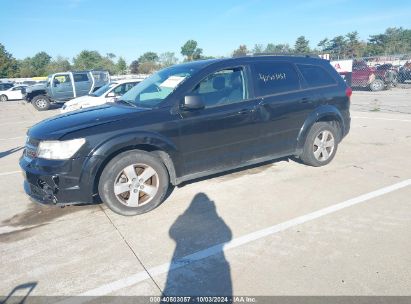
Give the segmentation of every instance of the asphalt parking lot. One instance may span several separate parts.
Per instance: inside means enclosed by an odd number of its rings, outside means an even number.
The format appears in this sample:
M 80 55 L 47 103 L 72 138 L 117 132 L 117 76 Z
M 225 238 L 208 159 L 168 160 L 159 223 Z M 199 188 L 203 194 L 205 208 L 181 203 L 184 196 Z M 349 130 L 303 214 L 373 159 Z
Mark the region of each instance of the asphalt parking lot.
M 354 92 L 352 99 L 352 130 L 339 147 L 337 155 L 330 165 L 319 168 L 307 167 L 289 158 L 193 182 L 175 189 L 167 201 L 150 213 L 134 217 L 124 217 L 114 214 L 103 205 L 65 208 L 39 206 L 29 201 L 22 188 L 23 178 L 18 166 L 27 128 L 42 119 L 57 114 L 58 110 L 38 112 L 30 105 L 20 101 L 0 103 L 0 274 L 0 295 L 46 295 L 50 296 L 101 295 L 159 295 L 164 294 L 197 295 L 411 295 L 411 90 L 392 90 L 378 93 L 368 92 Z

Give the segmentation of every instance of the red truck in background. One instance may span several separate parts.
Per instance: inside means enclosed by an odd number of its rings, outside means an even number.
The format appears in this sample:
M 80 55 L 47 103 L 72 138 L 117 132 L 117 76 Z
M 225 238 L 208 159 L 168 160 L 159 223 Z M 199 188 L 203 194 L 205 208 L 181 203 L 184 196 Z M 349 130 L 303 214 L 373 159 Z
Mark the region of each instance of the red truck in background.
M 355 88 L 356 87 L 364 87 L 368 88 L 372 91 L 380 91 L 386 88 L 396 85 L 397 81 L 397 75 L 398 73 L 394 67 L 390 64 L 385 64 L 375 67 L 371 67 L 367 65 L 365 61 L 358 61 L 354 60 L 352 65 L 351 86 Z

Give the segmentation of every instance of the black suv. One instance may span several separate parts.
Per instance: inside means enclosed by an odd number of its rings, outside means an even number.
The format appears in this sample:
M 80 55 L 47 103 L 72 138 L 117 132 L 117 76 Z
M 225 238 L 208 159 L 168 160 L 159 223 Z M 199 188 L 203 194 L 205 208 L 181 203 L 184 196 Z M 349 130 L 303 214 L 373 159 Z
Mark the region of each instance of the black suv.
M 319 166 L 328 164 L 336 154 L 338 144 L 350 129 L 349 103 L 351 91 L 328 61 L 308 56 L 278 56 L 266 55 L 190 62 L 163 69 L 133 88 L 114 103 L 61 115 L 43 121 L 29 129 L 26 146 L 19 163 L 26 177 L 24 185 L 26 191 L 32 198 L 43 203 L 61 205 L 105 202 L 114 212 L 125 215 L 135 215 L 152 210 L 164 200 L 171 185 L 177 185 L 185 181 L 227 170 L 291 155 L 299 157 L 306 165 Z

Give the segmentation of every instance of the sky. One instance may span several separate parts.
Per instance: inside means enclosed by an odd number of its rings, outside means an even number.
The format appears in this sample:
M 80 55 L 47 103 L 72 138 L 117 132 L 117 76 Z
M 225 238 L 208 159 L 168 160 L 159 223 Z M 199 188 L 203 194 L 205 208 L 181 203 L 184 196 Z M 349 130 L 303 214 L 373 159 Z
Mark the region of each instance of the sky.
M 290 0 L 286 1 L 264 0 L 207 0 L 203 1 L 187 0 L 158 0 L 154 1 L 128 0 L 107 1 L 103 0 L 0 0 L 1 13 L 0 24 L 0 41 L 15 58 L 22 59 L 44 50 L 53 57 L 60 55 L 71 59 L 83 49 L 96 50 L 104 55 L 110 52 L 125 58 L 128 63 L 137 58 L 146 51 L 153 51 L 159 53 L 172 51 L 181 59 L 181 47 L 188 39 L 195 39 L 207 56 L 228 56 L 241 44 L 245 44 L 251 49 L 255 44 L 286 43 L 293 45 L 298 36 L 303 35 L 309 40 L 311 47 L 316 47 L 318 42 L 325 37 L 330 38 L 352 31 L 358 30 L 361 39 L 366 40 L 370 35 L 384 32 L 387 27 L 401 27 L 411 29 L 411 1 L 401 0 Z

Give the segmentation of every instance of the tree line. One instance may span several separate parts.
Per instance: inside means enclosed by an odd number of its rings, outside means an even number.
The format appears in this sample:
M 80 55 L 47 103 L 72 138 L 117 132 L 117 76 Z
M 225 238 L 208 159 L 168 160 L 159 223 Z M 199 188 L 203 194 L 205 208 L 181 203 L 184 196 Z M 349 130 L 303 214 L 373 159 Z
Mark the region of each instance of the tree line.
M 294 45 L 268 43 L 267 45 L 257 44 L 249 50 L 246 45 L 241 45 L 233 52 L 233 56 L 241 56 L 252 53 L 293 53 L 302 54 L 306 53 L 319 54 L 330 54 L 331 59 L 356 58 L 385 55 L 406 54 L 411 52 L 411 29 L 406 29 L 400 28 L 387 28 L 384 33 L 370 36 L 367 41 L 360 40 L 358 31 L 350 32 L 344 35 L 339 35 L 331 39 L 325 38 L 320 41 L 315 48 L 310 48 L 310 41 L 303 36 L 297 38 Z
M 15 59 L 11 53 L 7 52 L 4 45 L 0 43 L 0 78 L 4 78 L 45 76 L 49 74 L 71 70 L 102 69 L 108 70 L 112 74 L 123 74 L 127 72 L 134 74 L 140 73 L 145 74 L 179 63 L 179 60 L 174 52 L 167 52 L 159 54 L 149 51 L 143 54 L 128 65 L 123 57 L 117 57 L 114 53 L 101 54 L 97 51 L 89 50 L 83 50 L 76 56 L 71 61 L 67 58 L 60 56 L 53 58 L 43 51 L 21 60 Z M 318 54 L 329 53 L 332 59 L 353 58 L 372 56 L 411 53 L 411 29 L 397 28 L 387 28 L 384 33 L 370 36 L 367 41 L 360 40 L 358 31 L 351 32 L 331 38 L 324 38 L 314 48 L 310 48 L 310 41 L 304 36 L 298 37 L 293 46 L 286 43 L 275 44 L 270 42 L 266 45 L 258 44 L 249 49 L 246 44 L 242 44 L 231 53 L 233 57 L 256 53 L 311 53 Z M 198 42 L 194 40 L 188 40 L 181 48 L 180 52 L 185 61 L 214 58 L 215 57 L 203 55 L 203 49 L 198 46 Z

